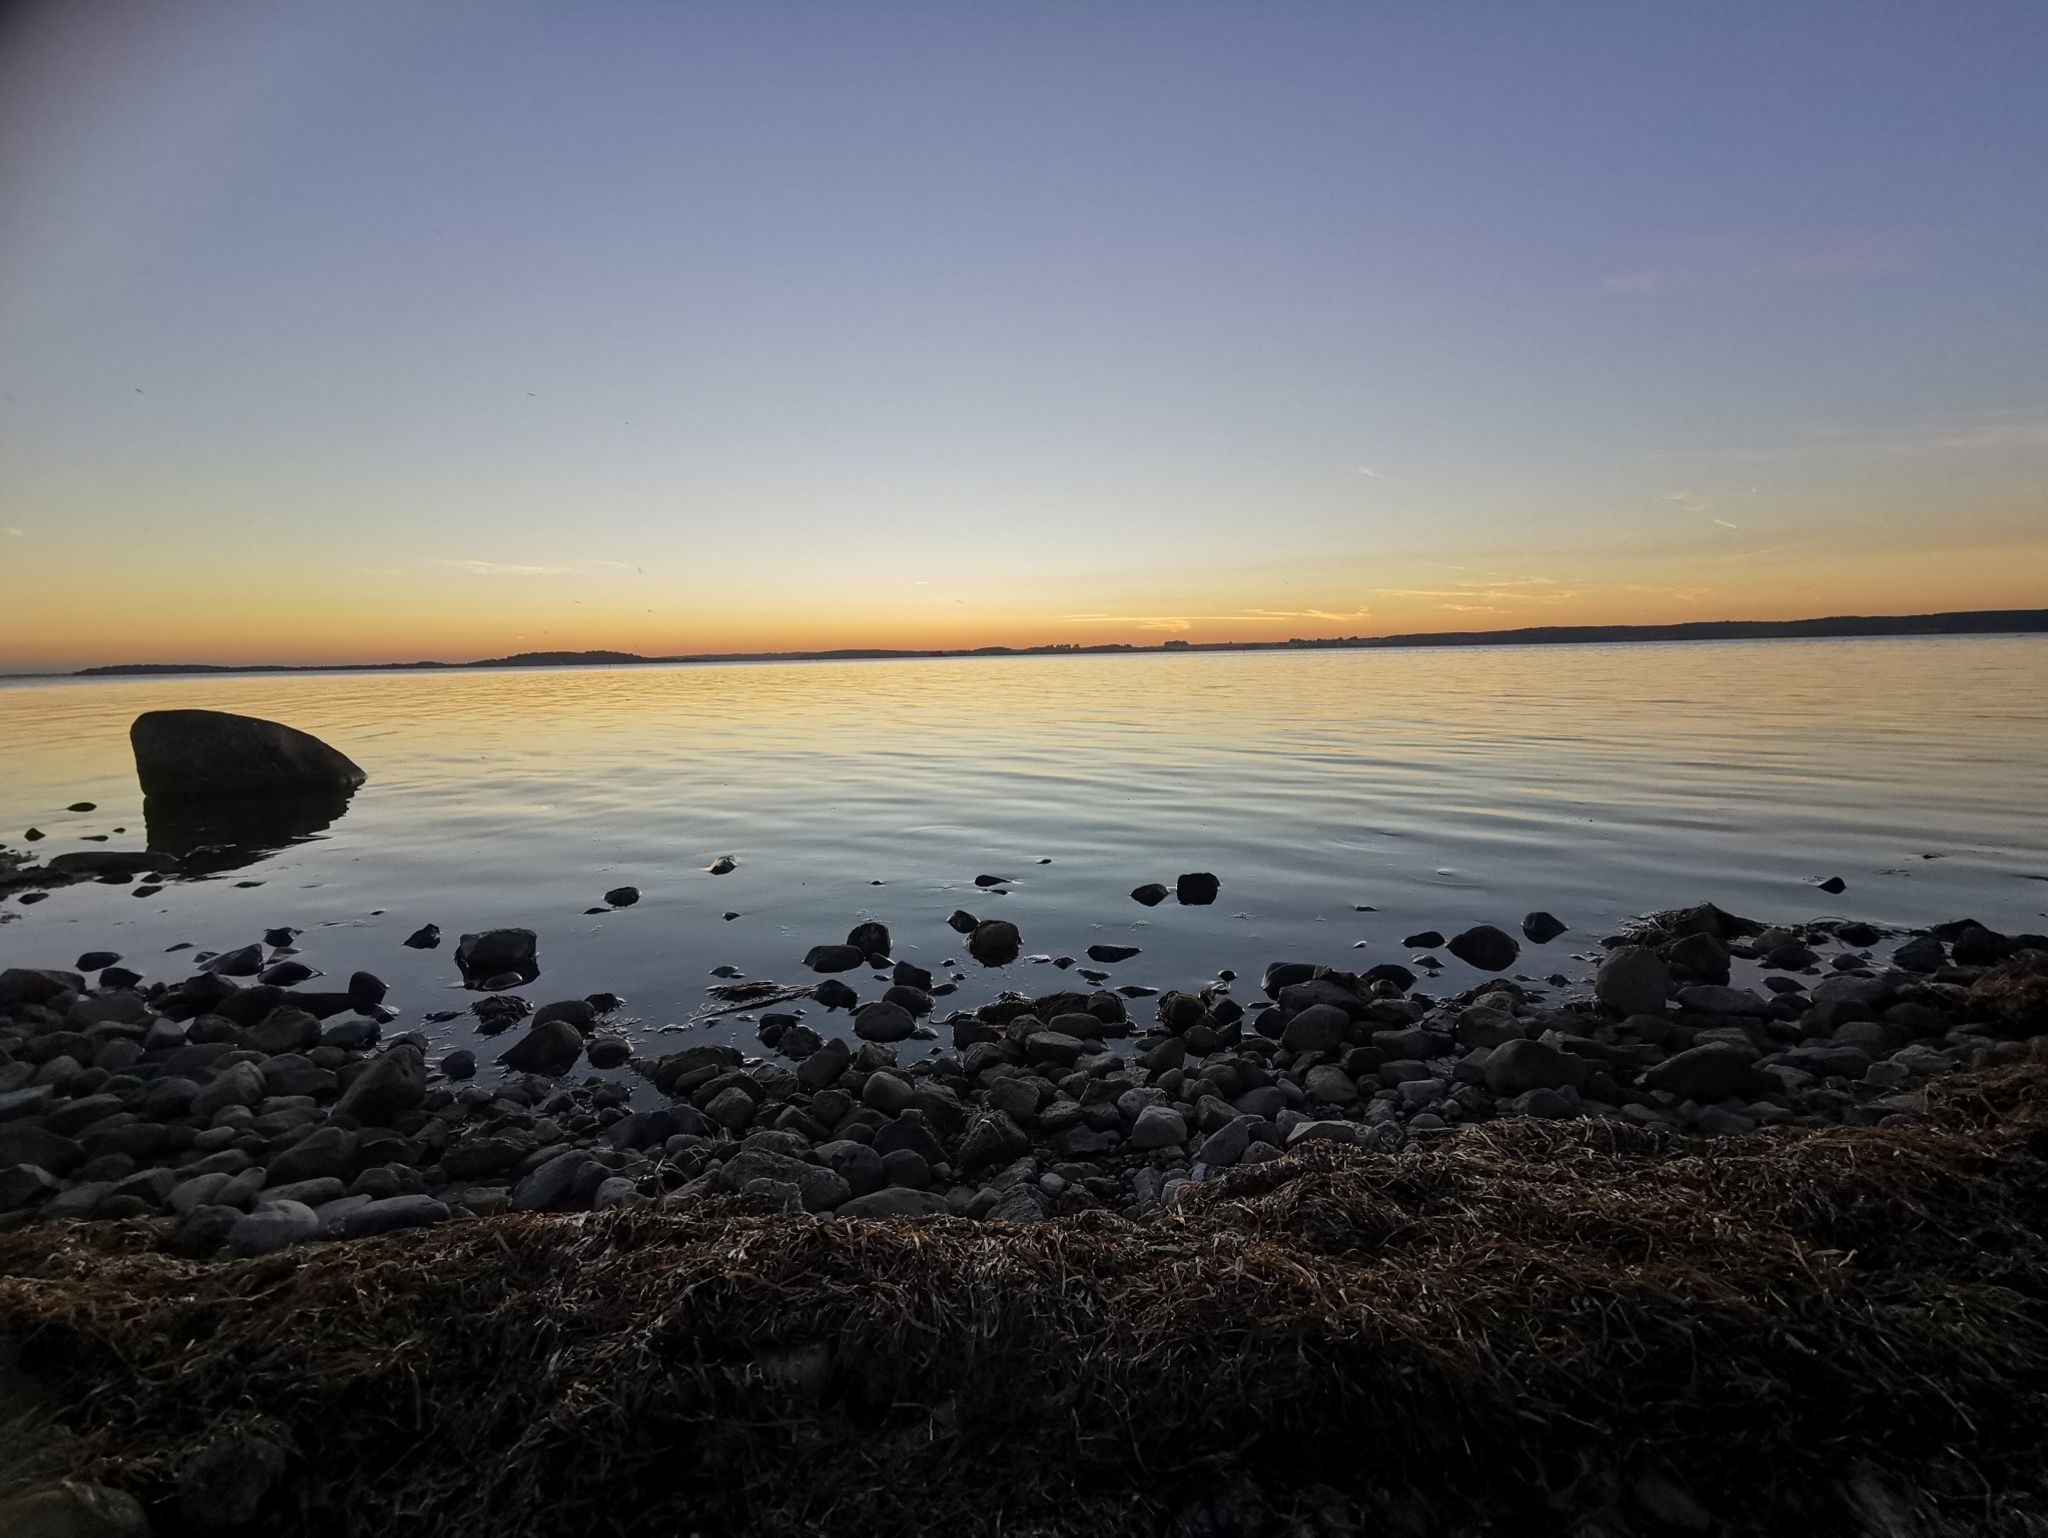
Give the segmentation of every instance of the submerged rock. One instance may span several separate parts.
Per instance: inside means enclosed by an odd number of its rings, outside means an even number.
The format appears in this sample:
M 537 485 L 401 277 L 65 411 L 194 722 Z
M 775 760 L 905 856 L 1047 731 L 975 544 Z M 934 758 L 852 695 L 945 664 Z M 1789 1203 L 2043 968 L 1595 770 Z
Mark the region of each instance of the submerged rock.
M 1203 872 L 1193 872 L 1180 875 L 1177 879 L 1175 889 L 1176 898 L 1183 905 L 1212 905 L 1220 892 L 1220 882 L 1214 874 Z

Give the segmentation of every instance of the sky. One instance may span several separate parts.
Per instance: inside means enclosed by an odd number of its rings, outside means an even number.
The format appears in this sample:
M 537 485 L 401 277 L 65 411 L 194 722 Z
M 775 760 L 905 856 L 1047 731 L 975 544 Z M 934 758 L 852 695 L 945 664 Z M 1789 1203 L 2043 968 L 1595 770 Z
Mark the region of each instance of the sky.
M 1234 639 L 2048 605 L 2048 6 L 2029 0 L 1447 3 L 631 3 L 48 0 L 0 11 L 0 671 L 127 661 L 370 661 L 604 647 L 646 652 Z

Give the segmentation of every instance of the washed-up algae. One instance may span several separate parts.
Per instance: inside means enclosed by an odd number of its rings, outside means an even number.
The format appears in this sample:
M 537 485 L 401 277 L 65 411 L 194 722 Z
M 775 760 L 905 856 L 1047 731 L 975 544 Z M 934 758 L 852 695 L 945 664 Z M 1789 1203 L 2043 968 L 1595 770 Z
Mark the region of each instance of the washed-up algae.
M 2032 1062 L 1931 1087 L 1926 1114 L 1879 1126 L 1765 1131 L 1711 1142 L 1617 1122 L 1502 1120 L 1394 1154 L 1321 1144 L 1200 1186 L 1150 1220 L 1098 1215 L 1025 1224 L 762 1216 L 710 1204 L 695 1213 L 496 1217 L 237 1262 L 177 1259 L 146 1223 L 42 1225 L 0 1235 L 0 1328 L 38 1405 L 5 1435 L 4 1489 L 67 1476 L 133 1492 L 166 1534 L 191 1530 L 191 1469 L 249 1446 L 283 1452 L 260 1527 L 309 1534 L 1082 1533 L 1804 1530 L 1808 1532 L 2048 1533 L 2048 1063 Z

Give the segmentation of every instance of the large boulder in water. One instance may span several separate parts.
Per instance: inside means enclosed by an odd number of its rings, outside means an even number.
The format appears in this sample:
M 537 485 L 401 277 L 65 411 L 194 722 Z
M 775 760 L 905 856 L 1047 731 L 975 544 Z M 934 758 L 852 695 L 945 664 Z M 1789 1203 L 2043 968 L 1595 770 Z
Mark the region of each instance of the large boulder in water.
M 145 797 L 182 800 L 352 791 L 366 780 L 365 772 L 349 758 L 313 736 L 276 722 L 222 712 L 186 709 L 145 712 L 129 729 L 138 775 Z

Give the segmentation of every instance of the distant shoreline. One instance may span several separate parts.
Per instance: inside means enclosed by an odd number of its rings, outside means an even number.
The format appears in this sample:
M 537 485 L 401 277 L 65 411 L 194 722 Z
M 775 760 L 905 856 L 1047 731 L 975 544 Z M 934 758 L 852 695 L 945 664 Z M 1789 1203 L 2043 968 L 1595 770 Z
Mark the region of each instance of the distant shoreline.
M 1253 651 L 1568 645 L 1808 638 L 1817 639 L 2048 633 L 2048 608 L 1881 616 L 1839 616 L 1783 621 L 1702 621 L 1657 625 L 1545 626 L 1492 631 L 1416 632 L 1373 637 L 1201 642 L 1173 639 L 1154 645 L 1107 643 L 936 649 L 850 648 L 772 652 L 707 653 L 652 656 L 620 651 L 533 652 L 462 662 L 423 659 L 409 662 L 289 664 L 139 663 L 102 665 L 59 673 L 5 675 L 16 677 L 77 678 L 237 674 L 359 672 L 861 660 L 932 660 L 957 658 Z

